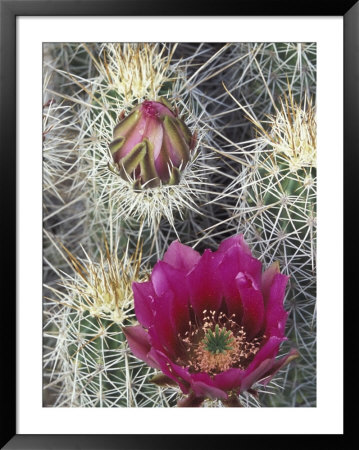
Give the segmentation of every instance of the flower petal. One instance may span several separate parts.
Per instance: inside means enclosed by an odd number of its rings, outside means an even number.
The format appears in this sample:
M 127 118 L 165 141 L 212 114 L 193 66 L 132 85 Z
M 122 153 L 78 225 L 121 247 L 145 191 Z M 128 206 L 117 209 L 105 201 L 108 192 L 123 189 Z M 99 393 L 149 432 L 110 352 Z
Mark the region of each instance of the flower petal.
M 181 389 L 183 393 L 187 394 L 189 391 L 191 379 L 191 375 L 189 374 L 188 369 L 179 366 L 169 359 L 164 353 L 160 351 L 156 351 L 156 358 L 162 372 L 177 383 Z
M 289 277 L 279 273 L 274 275 L 270 290 L 268 300 L 266 307 L 265 328 L 265 336 L 275 336 L 282 337 L 284 336 L 286 319 L 288 315 L 285 311 L 283 305 L 284 298 L 286 285 Z
M 163 142 L 162 141 L 162 145 L 158 155 L 156 156 L 155 157 L 155 167 L 158 174 L 162 181 L 166 182 L 167 183 L 170 178 L 170 167 L 171 169 L 170 159 L 168 154 L 167 149 Z
M 270 290 L 270 288 L 273 282 L 274 276 L 280 271 L 279 262 L 275 261 L 269 268 L 263 272 L 262 277 L 262 291 L 265 304 L 267 304 L 269 296 Z
M 243 309 L 240 294 L 235 279 L 240 270 L 240 259 L 238 256 L 239 248 L 230 248 L 223 256 L 218 268 L 218 272 L 220 276 L 220 280 L 222 292 L 227 308 L 229 316 L 235 315 L 238 320 L 243 316 Z
M 161 122 L 158 118 L 154 117 L 147 117 L 145 137 L 147 137 L 151 143 L 153 147 L 153 155 L 155 161 L 159 155 L 161 149 L 163 137 L 163 130 Z
M 292 349 L 289 354 L 284 357 L 277 360 L 272 358 L 266 359 L 260 363 L 258 367 L 249 374 L 243 381 L 241 387 L 241 393 L 249 389 L 255 382 L 259 382 L 261 384 L 266 385 L 281 368 L 299 356 L 297 349 Z
M 191 387 L 193 391 L 198 397 L 203 396 L 208 397 L 213 399 L 218 398 L 222 399 L 227 398 L 227 394 L 222 389 L 218 387 L 213 378 L 206 373 L 201 372 L 199 373 L 194 373 L 190 374 L 191 376 Z
M 158 360 L 161 366 L 161 370 L 169 377 L 177 382 L 184 393 L 189 392 L 189 386 L 195 394 L 196 397 L 208 397 L 213 399 L 218 398 L 227 399 L 227 394 L 221 389 L 217 387 L 210 376 L 205 373 L 189 373 L 188 369 L 180 366 L 167 359 L 163 353 L 159 352 L 157 353 L 162 357 Z
M 262 361 L 257 368 L 252 371 L 247 375 L 246 375 L 242 381 L 240 391 L 241 393 L 248 390 L 254 383 L 261 379 L 266 372 L 273 366 L 274 362 L 272 359 L 267 359 L 263 361 Z
M 236 278 L 239 272 L 240 272 L 250 275 L 256 289 L 260 289 L 261 281 L 261 274 L 262 266 L 261 262 L 245 252 L 236 242 L 224 252 L 217 253 L 217 257 L 220 256 L 221 260 L 218 268 L 220 281 L 221 283 L 223 296 L 227 305 L 229 315 L 236 314 L 237 317 L 241 317 L 243 312 L 242 303 L 240 299 Z
M 116 156 L 115 160 L 118 162 L 130 152 L 136 145 L 142 141 L 144 137 L 143 134 L 146 127 L 146 118 L 142 115 L 137 121 L 135 126 L 127 133 L 123 135 L 119 133 L 117 137 L 125 137 L 125 141 L 121 148 L 118 151 L 115 156 Z
M 181 355 L 182 350 L 180 344 L 177 333 L 169 319 L 172 307 L 174 295 L 171 291 L 166 291 L 162 296 L 157 296 L 154 305 L 154 318 L 153 323 L 149 329 L 149 334 L 153 340 L 153 344 L 155 345 L 156 349 L 160 349 L 170 357 L 175 358 Z
M 214 382 L 216 386 L 224 391 L 228 391 L 234 389 L 234 390 L 240 387 L 242 380 L 246 373 L 244 370 L 237 368 L 231 368 L 224 372 L 217 374 L 214 378 Z
M 246 375 L 247 375 L 258 367 L 261 363 L 263 361 L 267 359 L 273 359 L 277 356 L 279 349 L 281 343 L 287 339 L 284 337 L 281 338 L 276 336 L 271 336 L 260 349 L 255 356 L 253 360 L 247 368 L 246 371 Z
M 167 354 L 175 358 L 181 355 L 183 350 L 179 340 L 178 334 L 187 330 L 189 325 L 188 292 L 183 288 L 184 284 L 184 273 L 177 270 L 160 260 L 154 267 L 151 277 L 151 282 L 155 292 L 155 300 L 152 305 L 153 315 L 153 326 L 149 329 L 149 333 L 156 343 L 157 348 L 159 348 Z
M 163 121 L 163 126 L 164 130 L 163 135 L 163 139 L 166 149 L 171 161 L 174 166 L 178 167 L 182 164 L 183 168 L 189 160 L 190 154 L 190 150 L 182 133 L 176 126 L 175 120 L 168 115 L 165 115 Z
M 197 397 L 205 397 L 213 399 L 226 399 L 228 396 L 223 390 L 219 389 L 214 386 L 212 386 L 200 381 L 199 381 L 192 383 L 192 388 Z
M 147 282 L 138 283 L 134 282 L 132 286 L 134 297 L 135 313 L 138 320 L 146 329 L 153 323 L 153 308 L 155 293 L 151 281 Z
M 268 372 L 265 373 L 260 381 L 260 383 L 264 385 L 268 384 L 275 374 L 286 365 L 295 359 L 299 357 L 299 352 L 295 349 L 291 349 L 289 353 L 285 356 L 281 358 L 274 361 L 273 365 Z
M 174 295 L 171 299 L 168 312 L 170 321 L 175 335 L 187 331 L 189 322 L 189 293 L 184 282 L 184 273 L 175 269 L 165 262 L 159 261 L 154 267 L 151 279 L 156 293 L 160 296 L 165 294 L 166 292 L 171 291 Z
M 208 311 L 213 310 L 218 311 L 221 305 L 223 296 L 218 270 L 218 260 L 210 250 L 206 249 L 200 260 L 191 272 L 187 276 L 187 284 L 190 295 L 190 302 L 198 318 L 202 321 L 204 309 Z
M 123 330 L 127 340 L 130 348 L 133 354 L 138 358 L 146 362 L 150 366 L 155 368 L 159 368 L 159 367 L 155 360 L 148 355 L 151 350 L 151 345 L 148 334 L 141 325 L 134 326 L 124 327 Z
M 241 272 L 236 277 L 236 282 L 241 299 L 243 310 L 242 324 L 247 334 L 247 339 L 252 340 L 259 332 L 262 329 L 264 317 L 264 306 L 262 293 L 254 287 L 254 282 L 251 276 Z
M 176 269 L 182 270 L 188 272 L 197 264 L 201 257 L 201 255 L 190 247 L 182 244 L 177 240 L 172 242 L 168 249 L 163 257 L 163 261 L 170 265 Z
M 234 236 L 233 236 L 222 241 L 217 251 L 218 252 L 225 252 L 230 248 L 234 246 L 238 246 L 247 254 L 252 256 L 251 251 L 249 247 L 244 240 L 244 238 L 243 234 L 238 234 Z

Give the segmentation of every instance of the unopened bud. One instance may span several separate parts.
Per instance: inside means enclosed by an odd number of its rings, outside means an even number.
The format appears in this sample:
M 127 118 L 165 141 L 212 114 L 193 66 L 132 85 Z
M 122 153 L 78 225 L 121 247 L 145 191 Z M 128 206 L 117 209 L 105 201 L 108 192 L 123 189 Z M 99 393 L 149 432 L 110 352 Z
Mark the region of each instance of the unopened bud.
M 172 112 L 165 102 L 145 101 L 133 109 L 130 114 L 117 124 L 113 132 L 113 140 L 109 145 L 114 161 L 119 166 L 119 174 L 124 180 L 135 183 L 136 189 L 154 187 L 164 184 L 179 184 L 181 172 L 185 168 L 191 157 L 191 152 L 195 145 L 195 140 L 185 123 Z

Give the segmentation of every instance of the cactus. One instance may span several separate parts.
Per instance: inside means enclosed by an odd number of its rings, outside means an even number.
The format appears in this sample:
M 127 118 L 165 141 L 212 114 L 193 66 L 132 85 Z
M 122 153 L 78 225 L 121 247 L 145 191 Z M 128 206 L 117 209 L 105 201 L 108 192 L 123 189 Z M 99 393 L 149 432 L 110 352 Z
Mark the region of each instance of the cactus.
M 129 257 L 127 252 L 118 260 L 117 251 L 111 252 L 105 244 L 106 254 L 100 254 L 100 263 L 95 263 L 87 256 L 87 260 L 79 260 L 64 248 L 75 275 L 62 278 L 60 288 L 48 287 L 52 295 L 50 299 L 52 304 L 56 303 L 60 306 L 53 311 L 52 320 L 47 324 L 45 335 L 56 342 L 52 350 L 45 355 L 45 369 L 48 365 L 53 369 L 48 373 L 49 383 L 60 383 L 55 406 L 127 406 L 169 406 L 175 402 L 177 391 L 172 388 L 159 388 L 149 381 L 156 373 L 133 356 L 129 350 L 122 328 L 125 325 L 134 323 L 133 300 L 131 281 L 143 279 L 141 264 L 141 251 L 139 247 L 133 256 Z
M 196 205 L 193 200 L 199 197 L 204 189 L 202 180 L 206 169 L 197 165 L 198 176 L 192 167 L 185 168 L 186 176 L 182 176 L 178 184 L 161 187 L 160 196 L 152 189 L 144 189 L 130 199 L 126 198 L 127 189 L 121 197 L 119 186 L 125 182 L 107 166 L 112 159 L 108 147 L 112 139 L 112 131 L 117 122 L 120 112 L 133 107 L 137 101 L 148 95 L 157 98 L 158 93 L 167 94 L 170 85 L 167 78 L 153 62 L 153 58 L 158 58 L 158 46 L 129 46 L 121 53 L 122 57 L 118 60 L 113 59 L 122 46 L 104 45 L 100 52 L 103 56 L 102 66 L 86 45 L 75 51 L 83 57 L 87 54 L 95 66 L 95 79 L 88 79 L 79 67 L 73 67 L 67 63 L 68 71 L 55 70 L 57 76 L 70 79 L 70 94 L 59 91 L 56 98 L 65 97 L 67 106 L 71 113 L 70 118 L 66 123 L 64 136 L 58 134 L 54 149 L 63 155 L 59 159 L 60 167 L 68 158 L 72 160 L 67 173 L 77 200 L 82 199 L 81 209 L 74 214 L 78 230 L 82 229 L 83 233 L 76 247 L 77 254 L 80 241 L 88 256 L 87 263 L 78 260 L 55 240 L 47 221 L 45 234 L 49 250 L 48 265 L 56 269 L 60 286 L 46 285 L 45 322 L 44 344 L 45 350 L 46 387 L 56 391 L 55 406 L 156 406 L 176 404 L 178 393 L 176 389 L 156 386 L 149 381 L 155 373 L 129 353 L 121 328 L 122 324 L 105 303 L 105 299 L 117 293 L 99 293 L 98 284 L 113 285 L 106 281 L 108 271 L 119 266 L 115 252 L 122 254 L 127 247 L 136 248 L 139 234 L 143 237 L 144 261 L 150 260 L 154 252 L 159 255 L 166 246 L 175 220 L 173 209 L 188 216 L 191 208 L 195 211 Z M 116 82 L 133 73 L 136 60 L 144 52 L 151 59 L 146 61 L 146 68 L 153 70 L 150 80 L 146 79 L 147 88 L 144 92 L 126 90 L 118 95 Z M 67 255 L 67 267 L 69 258 L 76 273 L 69 278 L 59 272 L 61 255 Z M 117 242 L 117 248 L 110 261 L 104 261 L 100 249 L 103 245 L 103 235 L 112 249 Z M 158 226 L 164 211 L 171 229 L 160 232 Z M 182 100 L 176 105 L 190 118 L 191 106 Z M 121 215 L 121 202 L 136 212 L 127 216 Z M 169 60 L 168 55 L 159 62 L 164 71 L 168 70 Z M 60 178 L 62 173 L 56 170 L 51 152 L 49 160 L 55 174 Z M 151 218 L 152 230 L 147 231 L 144 220 L 147 216 Z M 136 89 L 144 86 L 144 80 L 138 80 Z M 83 271 L 92 276 L 85 283 Z M 69 212 L 73 211 L 70 202 L 64 206 Z M 67 245 L 66 236 L 61 235 L 59 239 Z M 119 66 L 119 61 L 129 65 L 125 74 L 126 67 Z M 55 179 L 50 186 L 56 191 L 57 184 Z M 187 226 L 187 221 L 179 220 L 180 226 Z M 133 320 L 133 310 L 125 322 Z M 102 303 L 101 308 L 95 301 L 97 297 Z M 61 217 L 59 207 L 56 211 L 56 217 Z M 132 57 L 123 58 L 126 52 Z M 167 50 L 162 46 L 161 55 Z M 115 80 L 114 87 L 108 80 Z
M 269 254 L 273 257 L 279 257 L 285 268 L 291 267 L 290 273 L 295 277 L 297 267 L 298 277 L 303 270 L 313 275 L 315 268 L 316 196 L 316 127 L 315 110 L 309 100 L 302 105 L 297 104 L 289 92 L 289 96 L 282 99 L 276 113 L 267 117 L 266 123 L 260 123 L 254 117 L 250 116 L 257 129 L 257 137 L 251 145 L 250 150 L 243 152 L 245 168 L 240 178 L 230 185 L 228 190 L 237 193 L 239 199 L 234 212 L 236 218 L 240 215 L 245 227 L 251 230 L 262 243 L 261 256 Z
M 251 43 L 237 47 L 233 51 L 247 56 L 242 60 L 240 65 L 234 67 L 232 75 L 236 81 L 237 89 L 234 94 L 246 99 L 259 119 L 263 119 L 266 114 L 272 113 L 279 98 L 287 93 L 289 84 L 293 98 L 297 103 L 301 103 L 305 97 L 309 98 L 315 96 L 316 72 L 316 43 L 292 43 Z
M 266 386 L 241 395 L 242 406 L 314 406 L 316 401 L 315 380 L 315 312 L 316 290 L 315 270 L 316 210 L 315 113 L 316 43 L 149 44 L 48 44 L 44 46 L 45 66 L 44 137 L 44 253 L 45 301 L 44 363 L 45 391 L 53 397 L 44 403 L 56 406 L 175 406 L 181 395 L 179 389 L 150 382 L 158 374 L 129 351 L 121 326 L 136 324 L 129 280 L 144 280 L 175 238 L 201 251 L 208 247 L 216 249 L 221 239 L 242 231 L 254 254 L 267 266 L 279 260 L 281 271 L 291 276 L 284 306 L 289 313 L 286 334 L 301 354 L 297 361 L 285 368 Z M 142 142 L 138 161 L 127 161 L 113 142 L 124 136 L 114 132 L 124 119 L 148 103 L 182 120 L 176 133 L 187 143 L 176 152 L 185 155 L 185 165 L 171 159 L 171 174 L 157 167 L 155 177 L 141 168 Z M 124 282 L 127 286 L 126 296 L 107 288 Z M 204 407 L 226 407 L 221 401 L 205 400 Z M 114 302 L 118 296 L 125 300 L 119 311 Z M 138 246 L 139 236 L 142 240 L 142 254 Z M 290 343 L 280 350 L 286 354 Z M 149 133 L 147 141 L 157 137 Z
M 188 209 L 198 214 L 197 203 L 206 201 L 207 193 L 211 188 L 207 180 L 209 154 L 204 161 L 204 152 L 198 152 L 204 135 L 196 116 L 200 106 L 191 95 L 183 93 L 178 101 L 176 96 L 186 81 L 186 66 L 179 61 L 170 64 L 174 49 L 161 44 L 130 44 L 126 45 L 114 44 L 105 44 L 93 51 L 84 44 L 80 47 L 88 53 L 96 74 L 93 78 L 73 74 L 58 70 L 57 74 L 71 80 L 73 94 L 65 96 L 71 105 L 73 117 L 77 119 L 72 128 L 75 138 L 75 145 L 77 161 L 73 171 L 73 185 L 85 195 L 84 214 L 78 218 L 86 232 L 86 247 L 96 251 L 104 232 L 108 240 L 124 234 L 128 237 L 135 236 L 140 232 L 145 236 L 154 235 L 163 217 L 174 231 L 177 225 L 182 226 L 183 218 Z M 160 98 L 163 103 L 173 98 L 171 106 L 181 112 L 183 128 L 187 134 L 197 132 L 197 148 L 193 149 L 194 139 L 192 143 L 192 156 L 186 167 L 182 167 L 180 178 L 176 169 L 172 177 L 177 180 L 175 184 L 159 186 L 155 186 L 150 190 L 138 192 L 124 183 L 113 168 L 113 160 L 109 147 L 113 140 L 113 130 L 120 120 L 143 100 L 157 102 Z M 159 252 L 163 244 L 159 241 L 156 245 Z M 168 241 L 166 235 L 163 240 Z
M 255 115 L 255 108 L 240 103 L 237 99 L 233 98 L 250 123 L 255 137 L 236 146 L 237 150 L 231 153 L 231 160 L 241 167 L 219 198 L 237 199 L 234 203 L 226 203 L 231 216 L 225 221 L 233 229 L 244 233 L 260 259 L 268 264 L 278 261 L 283 271 L 290 276 L 290 289 L 287 294 L 286 303 L 290 313 L 287 333 L 302 356 L 291 368 L 287 368 L 285 393 L 281 395 L 292 399 L 290 404 L 312 406 L 315 402 L 316 391 L 315 376 L 316 365 L 315 358 L 316 332 L 315 327 L 316 307 L 316 124 L 314 100 L 304 97 L 300 102 L 296 101 L 289 84 L 287 92 L 270 107 L 275 111 L 261 120 Z M 271 396 L 271 406 L 280 405 L 280 395 Z

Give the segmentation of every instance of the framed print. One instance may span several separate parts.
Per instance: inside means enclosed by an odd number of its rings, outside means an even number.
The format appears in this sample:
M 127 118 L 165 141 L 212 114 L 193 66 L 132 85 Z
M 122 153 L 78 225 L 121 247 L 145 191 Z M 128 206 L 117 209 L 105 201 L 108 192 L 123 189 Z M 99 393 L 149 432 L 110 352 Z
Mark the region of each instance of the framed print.
M 357 161 L 350 151 L 357 133 L 358 104 L 356 96 L 358 5 L 350 2 L 329 12 L 298 10 L 278 3 L 269 13 L 266 6 L 228 8 L 228 15 L 208 4 L 207 16 L 200 16 L 200 8 L 187 9 L 186 2 L 174 15 L 163 2 L 88 2 L 86 12 L 81 2 L 1 2 L 1 109 L 3 178 L 10 220 L 3 220 L 4 255 L 17 254 L 13 264 L 5 263 L 6 308 L 7 364 L 7 421 L 3 444 L 9 448 L 183 448 L 190 435 L 192 443 L 252 441 L 287 435 L 343 437 L 343 256 L 343 181 L 349 179 Z

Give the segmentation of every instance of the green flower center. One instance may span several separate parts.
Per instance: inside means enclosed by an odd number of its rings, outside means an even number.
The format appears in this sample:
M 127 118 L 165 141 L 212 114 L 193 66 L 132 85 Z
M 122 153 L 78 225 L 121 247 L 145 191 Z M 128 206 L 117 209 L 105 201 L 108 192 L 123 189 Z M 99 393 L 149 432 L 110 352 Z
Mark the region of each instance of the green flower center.
M 225 328 L 220 329 L 217 323 L 213 332 L 210 328 L 207 332 L 202 342 L 203 342 L 205 350 L 206 350 L 213 354 L 217 354 L 224 353 L 233 349 L 232 345 L 234 342 L 233 333 Z

